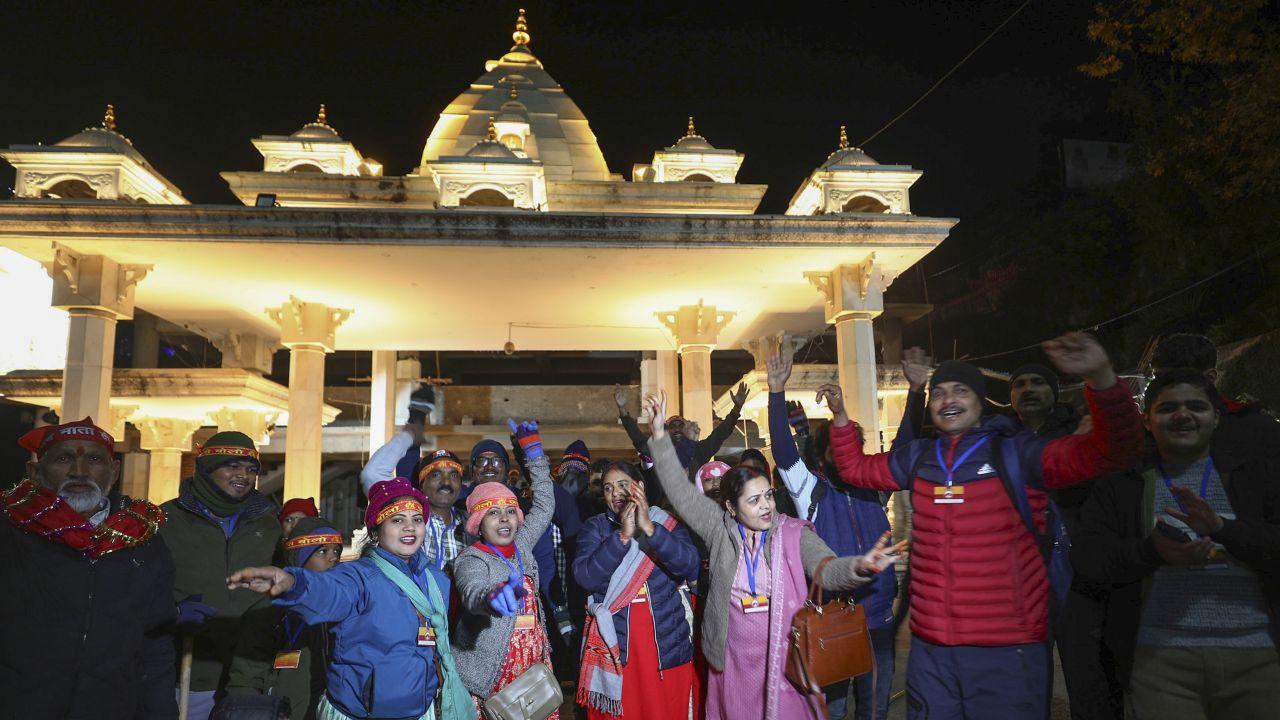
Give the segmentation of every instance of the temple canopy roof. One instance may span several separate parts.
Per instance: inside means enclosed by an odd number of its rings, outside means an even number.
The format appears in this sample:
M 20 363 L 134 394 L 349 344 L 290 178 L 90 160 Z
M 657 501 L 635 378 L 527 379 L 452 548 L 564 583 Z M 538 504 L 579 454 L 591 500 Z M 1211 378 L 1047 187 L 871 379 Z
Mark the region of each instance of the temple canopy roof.
M 532 53 L 525 13 L 521 10 L 513 37 L 515 44 L 500 59 L 487 61 L 486 72 L 475 81 L 445 109 L 428 137 L 417 174 L 428 174 L 428 165 L 443 157 L 464 155 L 478 142 L 485 138 L 491 116 L 503 121 L 523 111 L 530 128 L 522 150 L 532 159 L 542 162 L 548 180 L 601 180 L 620 179 L 610 174 L 602 152 L 584 114 Z M 518 93 L 518 101 L 511 98 L 513 85 Z

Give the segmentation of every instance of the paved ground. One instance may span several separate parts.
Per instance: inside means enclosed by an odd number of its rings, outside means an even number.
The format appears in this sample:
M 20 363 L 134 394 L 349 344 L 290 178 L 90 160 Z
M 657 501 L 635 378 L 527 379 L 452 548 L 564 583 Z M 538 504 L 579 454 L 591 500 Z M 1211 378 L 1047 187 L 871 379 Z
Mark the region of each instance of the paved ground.
M 891 703 L 887 720 L 906 720 L 906 702 L 904 693 L 906 664 L 909 653 L 909 633 L 905 626 L 899 634 L 897 658 L 892 688 Z M 1051 716 L 1052 720 L 1069 720 L 1070 715 L 1066 695 L 1064 682 L 1060 670 L 1060 663 L 1056 663 L 1054 698 Z M 566 702 L 561 712 L 561 720 L 576 720 L 572 699 L 572 687 L 564 687 Z

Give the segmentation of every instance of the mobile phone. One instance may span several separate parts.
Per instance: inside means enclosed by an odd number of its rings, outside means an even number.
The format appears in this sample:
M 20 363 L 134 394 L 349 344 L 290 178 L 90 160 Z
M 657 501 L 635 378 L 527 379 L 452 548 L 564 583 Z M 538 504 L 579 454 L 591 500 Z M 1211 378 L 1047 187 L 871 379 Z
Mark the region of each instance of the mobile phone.
M 1161 520 L 1156 522 L 1155 529 L 1169 539 L 1179 542 L 1190 542 L 1193 540 L 1186 531 L 1175 527 Z

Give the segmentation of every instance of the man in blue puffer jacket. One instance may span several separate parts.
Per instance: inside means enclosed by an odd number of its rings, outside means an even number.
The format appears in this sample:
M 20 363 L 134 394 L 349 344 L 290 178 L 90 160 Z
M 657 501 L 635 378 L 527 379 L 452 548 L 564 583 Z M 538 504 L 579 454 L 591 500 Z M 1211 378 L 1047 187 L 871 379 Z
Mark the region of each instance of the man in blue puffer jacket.
M 780 353 L 768 358 L 769 425 L 774 461 L 793 499 L 799 517 L 813 523 L 819 536 L 840 557 L 867 553 L 890 527 L 880 493 L 831 482 L 825 473 L 812 471 L 800 456 L 789 422 L 784 387 L 791 374 L 792 360 Z M 850 600 L 863 605 L 876 662 L 876 673 L 863 675 L 853 680 L 856 705 L 854 716 L 857 720 L 871 719 L 874 700 L 876 718 L 885 718 L 895 663 L 894 642 L 893 602 L 897 592 L 895 573 L 882 573 L 850 596 Z M 849 682 L 827 687 L 828 709 L 832 720 L 846 718 Z M 823 464 L 834 468 L 834 458 L 829 455 L 829 443 L 822 443 Z

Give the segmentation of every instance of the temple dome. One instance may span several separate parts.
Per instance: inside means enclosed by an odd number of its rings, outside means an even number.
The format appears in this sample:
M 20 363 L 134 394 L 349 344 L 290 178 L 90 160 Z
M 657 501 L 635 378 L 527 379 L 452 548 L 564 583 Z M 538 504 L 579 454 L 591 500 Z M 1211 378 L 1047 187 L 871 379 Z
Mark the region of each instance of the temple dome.
M 306 124 L 289 136 L 293 138 L 321 140 L 342 140 L 338 132 L 327 123 L 327 106 L 321 103 L 315 121 Z
M 147 164 L 144 158 L 134 147 L 131 141 L 113 130 L 102 127 L 88 128 L 55 144 L 59 146 L 68 147 L 104 148 L 127 156 L 141 164 Z
M 879 165 L 879 163 L 859 148 L 849 147 L 836 150 L 835 152 L 831 153 L 820 167 L 826 168 L 836 166 Z
M 471 149 L 466 152 L 465 156 L 469 158 L 499 159 L 512 160 L 517 158 L 514 152 L 501 142 L 494 140 L 485 139 L 475 144 Z
M 425 144 L 417 174 L 427 174 L 427 166 L 443 157 L 466 155 L 480 141 L 487 137 L 489 118 L 503 115 L 516 108 L 509 106 L 511 85 L 517 86 L 524 115 L 520 120 L 529 124 L 529 134 L 522 151 L 531 159 L 542 163 L 548 180 L 608 180 L 612 179 L 599 144 L 582 112 L 530 51 L 528 30 L 522 13 L 514 35 L 517 45 L 500 59 L 487 61 L 485 72 L 451 103 L 441 113 Z

